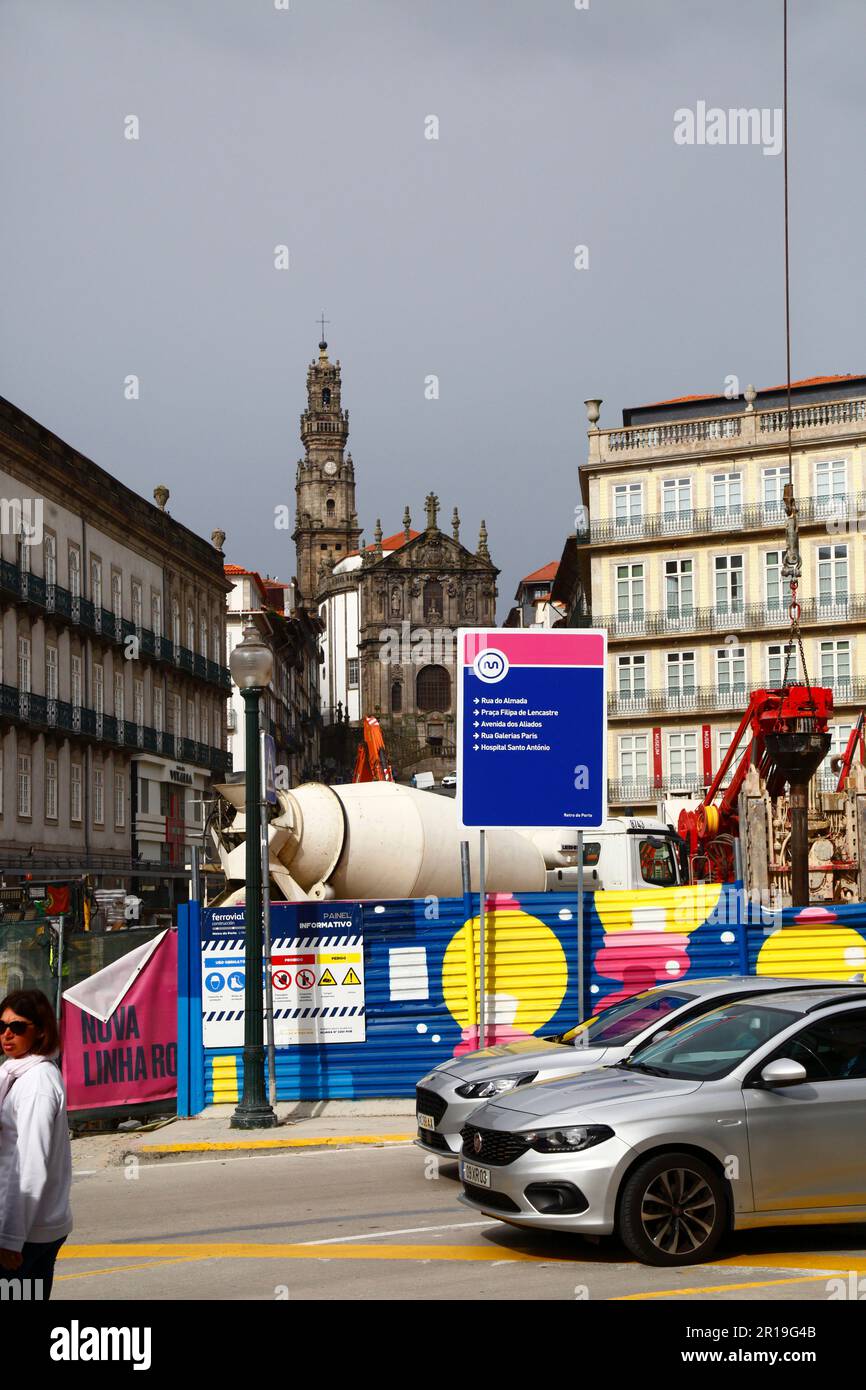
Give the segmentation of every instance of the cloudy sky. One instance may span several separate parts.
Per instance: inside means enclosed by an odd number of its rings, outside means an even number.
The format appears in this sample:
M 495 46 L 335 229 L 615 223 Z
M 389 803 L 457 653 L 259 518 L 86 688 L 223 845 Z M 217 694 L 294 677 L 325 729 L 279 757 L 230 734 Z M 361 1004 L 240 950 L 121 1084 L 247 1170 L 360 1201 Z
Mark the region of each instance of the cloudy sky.
M 170 511 L 202 534 L 225 529 L 227 558 L 288 579 L 294 570 L 290 539 L 274 526 L 274 508 L 293 500 L 306 367 L 315 354 L 322 308 L 332 355 L 341 358 L 362 525 L 398 530 L 407 501 L 417 521 L 428 489 L 439 493 L 446 521 L 456 502 L 472 545 L 484 515 L 500 577 L 500 620 L 519 577 L 559 555 L 577 500 L 576 467 L 586 454 L 584 399 L 603 397 L 602 425 L 615 425 L 623 406 L 722 387 L 729 373 L 762 387 L 783 381 L 782 160 L 755 146 L 676 145 L 674 111 L 707 102 L 710 107 L 780 107 L 782 0 L 593 0 L 582 10 L 571 0 L 287 0 L 102 0 L 1 0 L 0 169 L 2 173 L 0 392 L 147 497 L 161 481 L 171 489 Z M 794 375 L 866 371 L 863 255 L 866 191 L 861 172 L 866 99 L 861 70 L 866 18 L 863 0 L 791 0 L 791 136 Z M 124 399 L 124 378 L 139 376 L 140 399 Z M 274 246 L 289 246 L 289 270 L 275 269 Z M 439 400 L 425 400 L 425 377 L 439 377 Z M 589 268 L 575 269 L 575 246 L 589 247 Z M 138 117 L 139 140 L 123 136 L 128 116 Z M 425 139 L 427 117 L 438 118 L 439 140 Z

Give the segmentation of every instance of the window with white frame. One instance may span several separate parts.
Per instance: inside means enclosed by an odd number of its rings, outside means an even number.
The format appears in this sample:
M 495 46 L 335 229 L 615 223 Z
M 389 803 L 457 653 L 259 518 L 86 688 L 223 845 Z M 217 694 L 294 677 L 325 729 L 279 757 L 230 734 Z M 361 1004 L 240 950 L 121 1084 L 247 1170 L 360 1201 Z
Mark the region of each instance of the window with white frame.
M 818 546 L 818 596 L 820 606 L 846 605 L 849 596 L 848 587 L 848 548 L 846 544 Z
M 93 768 L 93 823 L 98 826 L 104 824 L 104 770 L 99 766 Z
M 191 740 L 195 740 L 195 704 L 193 699 L 187 699 L 187 738 Z
M 126 795 L 125 778 L 123 773 L 114 773 L 114 813 L 115 827 L 119 829 L 124 828 L 126 821 Z
M 18 688 L 20 692 L 29 693 L 31 689 L 31 642 L 29 637 L 18 636 Z
M 714 563 L 715 589 L 715 605 L 717 613 L 732 613 L 742 611 L 744 592 L 744 559 L 742 554 L 716 556 Z
M 717 731 L 717 760 L 715 771 L 719 770 L 733 740 L 736 731 L 731 729 Z M 730 784 L 735 768 L 736 757 L 722 779 L 721 786 L 726 787 Z
M 838 501 L 847 499 L 847 462 L 843 460 L 820 460 L 815 465 L 815 486 L 816 496 L 819 501 Z
M 768 609 L 774 612 L 782 608 L 784 600 L 782 571 L 783 559 L 783 553 L 780 549 L 768 552 L 764 554 L 765 601 Z
M 644 734 L 620 735 L 619 746 L 620 777 L 623 782 L 634 783 L 646 782 L 648 777 L 648 735 Z
M 714 513 L 727 514 L 739 512 L 742 507 L 742 475 L 738 472 L 727 472 L 712 475 L 712 505 Z
M 613 491 L 614 503 L 614 519 L 617 526 L 621 526 L 638 523 L 642 520 L 643 508 L 642 494 L 643 492 L 641 482 L 614 485 Z
M 137 631 L 143 627 L 143 608 L 142 587 L 140 583 L 133 581 L 131 587 L 131 599 L 132 621 Z
M 161 596 L 157 594 L 153 594 L 151 608 L 151 621 L 153 633 L 156 638 L 161 638 L 162 634 L 162 611 Z
M 788 480 L 788 466 L 766 467 L 762 471 L 762 500 L 765 507 L 772 509 L 774 513 L 782 509 L 784 487 Z
M 199 626 L 200 648 L 200 654 L 207 659 L 208 651 L 208 639 L 207 622 L 205 617 L 201 617 Z
M 23 524 L 17 538 L 17 564 L 22 575 L 28 574 L 31 570 L 30 549 L 30 542 L 25 532 Z
M 745 647 L 730 644 L 716 650 L 716 670 L 717 688 L 720 694 L 729 694 L 733 692 L 744 692 L 746 683 L 745 668 Z
M 71 687 L 71 702 L 74 708 L 80 708 L 82 703 L 82 663 L 80 655 L 71 654 L 70 661 Z
M 156 732 L 162 734 L 164 725 L 163 722 L 164 717 L 163 712 L 163 692 L 161 687 L 155 687 L 153 693 L 153 711 L 154 725 Z
M 116 620 L 119 624 L 122 619 L 122 582 L 120 574 L 113 572 L 111 581 L 112 587 L 112 609 Z
M 172 625 L 172 642 L 174 646 L 180 647 L 181 626 L 180 611 L 178 602 L 175 598 L 172 603 L 171 617 Z
M 134 713 L 134 722 L 139 727 L 143 726 L 144 722 L 144 683 L 142 679 L 135 679 L 133 687 Z
M 665 561 L 666 609 L 668 618 L 678 618 L 692 615 L 694 598 L 693 583 L 693 561 L 689 559 L 674 559 Z
M 56 759 L 46 756 L 45 763 L 45 816 L 47 820 L 56 820 L 58 816 L 58 764 Z
M 82 764 L 73 762 L 70 766 L 70 820 L 79 823 L 82 819 Z
M 696 660 L 694 651 L 684 651 L 682 652 L 667 652 L 666 657 L 666 692 L 669 697 L 693 696 L 695 691 Z
M 348 684 L 350 688 L 357 688 L 359 681 L 359 658 L 354 657 L 350 657 L 347 662 L 348 668 Z
M 187 604 L 186 615 L 186 625 L 187 647 L 190 652 L 194 652 L 195 648 L 195 621 L 193 607 Z
M 22 818 L 29 818 L 31 814 L 31 758 L 29 754 L 19 754 L 17 760 L 17 815 Z
M 102 608 L 102 568 L 101 561 L 96 558 L 91 558 L 91 598 L 95 608 L 98 610 Z
M 624 655 L 617 658 L 617 689 L 620 699 L 643 699 L 646 694 L 646 657 L 642 655 Z
M 679 785 L 686 786 L 696 784 L 698 761 L 698 734 L 693 731 L 669 731 L 668 736 L 668 757 L 669 779 L 672 786 Z
M 848 639 L 820 641 L 819 647 L 821 684 L 831 686 L 835 689 L 849 684 L 851 679 L 851 645 Z
M 80 552 L 77 547 L 70 546 L 68 558 L 69 584 L 71 598 L 80 598 L 81 590 L 81 561 Z
M 114 688 L 114 714 L 119 723 L 125 720 L 125 703 L 124 676 L 122 671 L 120 672 L 115 672 L 113 680 Z
M 692 481 L 690 477 L 667 478 L 662 481 L 662 515 L 665 526 L 675 529 L 678 521 L 690 516 L 692 509 Z
M 101 716 L 104 712 L 104 669 L 102 665 L 98 663 L 94 663 L 93 667 L 94 689 L 94 709 L 96 714 Z
M 45 652 L 45 688 L 46 698 L 55 700 L 58 698 L 59 686 L 58 663 L 58 647 L 51 645 L 46 645 Z
M 51 533 L 46 533 L 44 539 L 44 557 L 45 579 L 46 585 L 56 586 L 57 578 L 57 555 L 56 538 Z
M 617 614 L 619 619 L 633 619 L 642 618 L 644 614 L 644 564 L 639 563 L 616 566 Z
M 781 687 L 785 682 L 787 669 L 787 683 L 797 683 L 799 679 L 799 658 L 796 644 L 792 642 L 771 644 L 767 648 L 767 678 L 769 688 L 773 689 Z

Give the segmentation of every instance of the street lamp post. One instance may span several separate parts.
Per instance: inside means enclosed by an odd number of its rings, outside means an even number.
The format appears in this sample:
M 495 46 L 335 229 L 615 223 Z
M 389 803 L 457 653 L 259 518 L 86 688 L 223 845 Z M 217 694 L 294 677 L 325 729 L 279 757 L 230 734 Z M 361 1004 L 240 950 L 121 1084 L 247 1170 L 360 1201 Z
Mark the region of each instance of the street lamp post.
M 266 1097 L 263 1034 L 263 1000 L 262 985 L 263 953 L 259 709 L 260 694 L 270 681 L 273 667 L 272 655 L 253 624 L 244 628 L 242 641 L 230 655 L 231 676 L 241 691 L 245 707 L 245 774 L 246 878 L 244 914 L 245 922 L 245 1018 L 243 1060 L 243 1095 L 230 1121 L 232 1128 L 246 1129 L 272 1127 L 277 1124 L 277 1117 Z

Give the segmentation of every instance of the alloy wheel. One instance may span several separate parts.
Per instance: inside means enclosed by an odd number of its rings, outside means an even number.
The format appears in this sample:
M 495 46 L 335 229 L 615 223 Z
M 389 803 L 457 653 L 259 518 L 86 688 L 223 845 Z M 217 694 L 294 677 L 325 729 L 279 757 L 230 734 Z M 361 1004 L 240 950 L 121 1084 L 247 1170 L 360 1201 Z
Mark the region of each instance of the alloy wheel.
M 691 1170 L 679 1167 L 663 1170 L 647 1185 L 641 1201 L 640 1214 L 641 1223 L 646 1236 L 656 1248 L 668 1255 L 677 1255 L 695 1252 L 706 1242 L 714 1228 L 717 1212 L 716 1197 L 703 1176 Z

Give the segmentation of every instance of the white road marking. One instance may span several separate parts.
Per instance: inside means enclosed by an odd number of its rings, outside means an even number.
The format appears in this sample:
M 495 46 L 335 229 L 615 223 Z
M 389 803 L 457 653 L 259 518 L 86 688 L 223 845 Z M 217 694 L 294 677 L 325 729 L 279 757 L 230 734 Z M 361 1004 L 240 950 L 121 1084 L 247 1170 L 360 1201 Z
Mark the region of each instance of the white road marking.
M 354 1234 L 300 1243 L 309 1246 L 315 1246 L 351 1242 L 361 1240 L 410 1234 L 427 1233 L 460 1229 L 497 1226 L 499 1222 L 481 1221 L 474 1221 L 435 1226 L 425 1226 L 395 1230 L 382 1230 L 360 1234 Z

